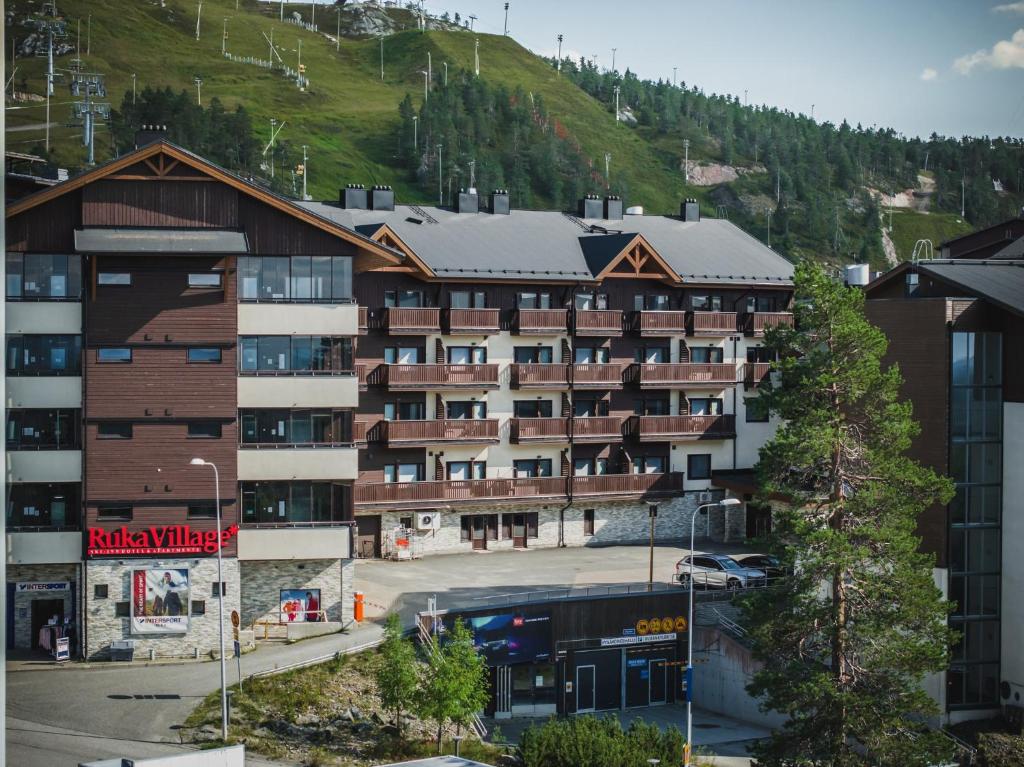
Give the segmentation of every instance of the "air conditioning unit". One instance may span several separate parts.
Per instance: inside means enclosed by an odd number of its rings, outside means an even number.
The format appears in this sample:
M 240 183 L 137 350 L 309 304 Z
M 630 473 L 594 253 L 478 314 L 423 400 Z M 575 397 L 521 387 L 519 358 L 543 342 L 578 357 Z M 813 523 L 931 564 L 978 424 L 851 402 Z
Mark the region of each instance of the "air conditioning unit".
M 433 512 L 420 512 L 415 515 L 415 530 L 436 530 L 440 528 L 440 512 L 435 511 Z

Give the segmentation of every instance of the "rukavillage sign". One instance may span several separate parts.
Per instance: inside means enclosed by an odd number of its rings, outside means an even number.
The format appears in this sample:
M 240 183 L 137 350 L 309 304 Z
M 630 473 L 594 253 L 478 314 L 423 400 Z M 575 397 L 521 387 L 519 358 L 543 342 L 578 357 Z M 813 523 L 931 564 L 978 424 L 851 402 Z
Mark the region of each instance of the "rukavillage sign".
M 220 531 L 195 529 L 186 524 L 171 525 L 154 525 L 143 529 L 131 530 L 124 526 L 117 529 L 88 528 L 87 553 L 88 557 L 118 556 L 122 557 L 141 556 L 189 556 L 214 554 L 229 542 L 238 532 L 238 525 L 232 525 Z

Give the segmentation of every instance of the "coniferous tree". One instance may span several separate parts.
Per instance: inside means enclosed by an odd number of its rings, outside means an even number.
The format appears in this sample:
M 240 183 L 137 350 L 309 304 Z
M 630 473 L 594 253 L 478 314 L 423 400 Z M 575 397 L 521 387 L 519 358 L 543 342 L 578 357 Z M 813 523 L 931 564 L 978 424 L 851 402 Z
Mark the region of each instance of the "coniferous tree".
M 945 669 L 951 634 L 946 625 L 947 606 L 932 578 L 933 557 L 920 552 L 915 530 L 919 515 L 932 504 L 950 500 L 953 484 L 904 455 L 918 431 L 908 403 L 899 400 L 899 370 L 881 365 L 888 341 L 863 315 L 863 293 L 836 283 L 818 266 L 801 263 L 796 272 L 796 329 L 771 330 L 766 343 L 780 357 L 781 384 L 761 393 L 782 423 L 774 438 L 761 449 L 758 473 L 764 495 L 791 499 L 785 505 L 774 504 L 773 549 L 795 572 L 748 603 L 754 653 L 764 664 L 748 689 L 769 708 L 789 715 L 789 722 L 756 748 L 759 763 L 770 767 L 798 764 L 839 766 L 877 764 L 923 767 L 948 761 L 948 742 L 940 734 L 921 730 L 920 721 L 938 710 L 921 686 L 924 676 Z

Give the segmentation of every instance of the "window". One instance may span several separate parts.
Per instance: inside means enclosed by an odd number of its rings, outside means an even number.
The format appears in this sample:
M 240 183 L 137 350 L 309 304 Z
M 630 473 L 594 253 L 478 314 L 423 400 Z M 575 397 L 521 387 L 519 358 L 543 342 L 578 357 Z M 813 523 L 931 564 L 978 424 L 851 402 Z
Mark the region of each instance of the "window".
M 413 517 L 409 516 L 405 516 L 400 518 L 400 527 L 408 530 L 413 528 Z
M 607 294 L 587 292 L 582 292 L 575 295 L 575 299 L 574 306 L 576 310 L 606 310 L 608 307 L 608 298 Z
M 516 305 L 516 309 L 551 309 L 551 298 L 550 293 L 523 292 L 517 294 Z
M 609 349 L 606 347 L 585 347 L 577 346 L 574 351 L 574 360 L 576 364 L 605 364 L 609 362 Z
M 345 522 L 352 520 L 352 495 L 350 483 L 319 481 L 248 481 L 239 483 L 242 500 L 242 519 L 244 523 L 265 524 L 289 524 Z
M 311 444 L 349 444 L 352 440 L 352 410 L 310 409 L 243 409 L 238 412 L 241 428 L 241 445 L 289 446 Z
M 205 600 L 191 599 L 191 616 L 201 616 L 205 615 L 206 609 L 205 604 Z
M 193 520 L 202 519 L 216 519 L 216 507 L 215 503 L 190 503 L 187 508 L 187 519 Z
M 691 296 L 691 309 L 697 311 L 722 311 L 722 295 L 697 294 Z
M 745 301 L 746 313 L 763 312 L 772 312 L 775 308 L 775 299 L 769 296 L 748 296 Z
M 100 600 L 101 599 L 108 599 L 108 588 L 109 588 L 107 584 L 94 584 L 94 599 Z
M 746 361 L 752 363 L 769 363 L 773 361 L 773 356 L 766 347 L 758 346 L 748 347 L 746 354 Z
M 120 618 L 130 618 L 130 602 L 126 601 L 120 601 L 115 603 L 115 617 Z
M 132 360 L 132 350 L 129 348 L 105 348 L 97 349 L 97 363 L 130 363 Z
M 552 476 L 552 459 L 528 459 L 526 460 L 517 460 L 513 461 L 514 476 L 530 478 L 533 477 L 548 477 Z
M 670 360 L 670 352 L 669 347 L 663 346 L 638 346 L 634 352 L 634 358 L 636 363 L 654 364 L 659 363 L 668 363 Z
M 708 347 L 690 347 L 690 361 L 693 363 L 712 363 L 719 364 L 724 361 L 724 351 L 722 347 L 710 346 Z
M 449 419 L 468 420 L 478 420 L 487 418 L 487 407 L 485 402 L 475 401 L 453 401 L 446 403 L 446 417 Z
M 385 292 L 385 307 L 416 308 L 421 308 L 425 306 L 423 292 L 416 290 L 389 290 Z
M 389 483 L 402 482 L 420 482 L 425 480 L 425 468 L 423 463 L 396 463 L 394 464 L 388 464 L 383 467 L 384 475 L 384 481 Z
M 133 509 L 131 505 L 121 504 L 97 505 L 97 520 L 102 521 L 131 521 L 133 517 Z
M 446 464 L 446 472 L 448 480 L 478 480 L 486 478 L 486 462 L 482 461 L 451 461 Z
M 769 421 L 769 411 L 765 400 L 760 397 L 748 397 L 744 398 L 745 410 L 745 421 L 748 423 L 761 423 Z
M 222 360 L 222 349 L 214 347 L 190 347 L 187 351 L 187 359 L 188 363 L 220 363 Z
M 486 294 L 482 291 L 450 291 L 450 305 L 452 309 L 469 308 L 486 308 Z
M 81 337 L 77 335 L 38 335 L 7 335 L 7 375 L 12 376 L 77 376 L 81 374 Z
M 655 416 L 670 415 L 670 401 L 667 397 L 661 396 L 642 396 L 634 399 L 633 408 L 634 415 L 641 416 Z
M 384 420 L 422 420 L 426 419 L 425 403 L 421 402 L 388 402 L 384 404 Z
M 193 438 L 218 439 L 222 437 L 222 424 L 218 422 L 202 421 L 200 422 L 190 422 L 187 426 L 187 438 Z
M 485 347 L 476 347 L 452 346 L 447 349 L 448 364 L 482 364 L 487 362 L 487 351 Z
M 78 300 L 81 296 L 81 258 L 75 255 L 28 254 L 8 252 L 6 258 L 6 295 L 9 300 Z
M 670 309 L 670 300 L 668 295 L 662 294 L 648 295 L 638 294 L 634 296 L 634 310 L 639 311 L 666 311 Z
M 188 287 L 193 288 L 220 288 L 222 284 L 222 279 L 223 275 L 219 272 L 209 272 L 205 273 L 188 273 Z
M 238 258 L 238 292 L 240 301 L 337 303 L 350 301 L 352 297 L 352 274 L 351 257 L 345 256 L 247 256 Z
M 689 406 L 689 414 L 694 415 L 723 415 L 723 400 L 720 398 L 688 398 Z
M 54 410 L 38 409 L 11 410 L 7 410 L 7 423 L 6 446 L 8 450 L 67 450 L 80 449 L 80 411 L 73 409 Z
M 573 472 L 574 476 L 583 476 L 602 475 L 607 474 L 608 462 L 607 458 L 599 457 L 601 458 L 578 458 L 574 459 L 574 468 Z
M 634 474 L 656 474 L 665 473 L 668 462 L 666 457 L 662 456 L 637 456 L 633 458 L 632 469 Z
M 99 272 L 97 276 L 97 284 L 100 286 L 130 286 L 132 282 L 131 274 L 127 272 Z
M 133 424 L 129 422 L 102 422 L 97 424 L 97 437 L 101 439 L 131 439 L 133 435 Z
M 215 598 L 222 595 L 227 596 L 228 591 L 226 582 L 223 581 L 219 582 L 211 582 L 211 596 Z
M 553 361 L 553 348 L 549 346 L 527 346 L 523 347 L 514 347 L 514 362 L 518 364 L 551 364 Z
M 581 397 L 575 399 L 573 403 L 573 417 L 600 417 L 608 415 L 608 401 L 603 399 Z
M 552 402 L 548 400 L 518 400 L 513 402 L 513 415 L 517 418 L 552 418 Z
M 7 525 L 12 528 L 77 528 L 79 520 L 80 483 L 9 483 L 8 487 L 7 510 Z
M 479 540 L 488 540 L 493 541 L 498 539 L 498 514 L 489 514 L 487 515 L 461 515 L 460 520 L 460 541 L 468 542 L 474 539 Z
M 418 364 L 424 361 L 425 357 L 425 350 L 418 347 L 388 347 L 384 349 L 384 362 L 387 364 Z
M 299 374 L 309 373 L 318 374 L 351 373 L 353 369 L 352 339 L 347 337 L 309 336 L 241 336 L 240 341 L 240 371 L 244 374 L 271 372 Z
M 583 534 L 586 536 L 593 536 L 595 532 L 595 509 L 585 509 L 583 513 Z
M 687 456 L 687 477 L 691 480 L 705 480 L 711 478 L 711 454 L 691 454 Z

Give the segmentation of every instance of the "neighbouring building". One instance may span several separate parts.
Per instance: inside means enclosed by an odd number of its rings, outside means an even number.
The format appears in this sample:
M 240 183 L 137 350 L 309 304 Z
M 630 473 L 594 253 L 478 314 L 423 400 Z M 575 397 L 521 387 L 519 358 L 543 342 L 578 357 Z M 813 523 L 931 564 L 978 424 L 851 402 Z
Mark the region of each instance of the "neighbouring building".
M 958 491 L 950 505 L 928 509 L 918 526 L 925 550 L 936 555 L 936 582 L 954 605 L 949 624 L 962 633 L 943 683 L 933 688 L 950 721 L 989 716 L 1003 706 L 1021 707 L 1024 694 L 1024 566 L 1018 548 L 1024 537 L 1024 297 L 1024 254 L 1012 252 L 1014 241 L 1004 242 L 989 258 L 966 258 L 903 263 L 866 287 L 868 317 L 889 336 L 889 360 L 898 363 L 904 379 L 903 394 L 911 400 L 921 431 L 911 453 L 917 460 L 954 479 Z M 976 246 L 994 232 L 1020 231 L 1016 243 L 1024 245 L 1024 234 L 1019 219 L 948 243 L 954 248 L 973 237 Z

